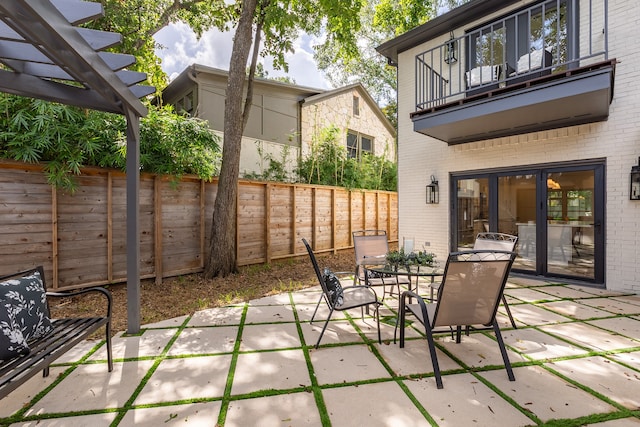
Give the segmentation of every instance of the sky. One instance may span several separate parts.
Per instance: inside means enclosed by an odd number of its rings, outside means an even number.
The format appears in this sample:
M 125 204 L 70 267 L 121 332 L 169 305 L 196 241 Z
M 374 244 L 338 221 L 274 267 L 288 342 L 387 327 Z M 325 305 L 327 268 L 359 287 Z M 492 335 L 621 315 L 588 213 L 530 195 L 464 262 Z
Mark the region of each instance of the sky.
M 157 55 L 162 59 L 162 68 L 172 80 L 187 67 L 195 63 L 228 71 L 232 46 L 232 32 L 224 32 L 214 29 L 207 31 L 199 41 L 192 30 L 185 23 L 174 23 L 164 28 L 153 37 L 163 48 L 156 50 Z M 286 58 L 289 65 L 289 75 L 298 85 L 321 89 L 330 89 L 331 85 L 317 68 L 313 56 L 313 45 L 318 43 L 316 39 L 305 34 L 299 37 L 294 44 L 295 52 L 286 54 Z M 273 70 L 270 59 L 261 59 L 269 77 L 277 77 L 287 75 L 283 70 Z

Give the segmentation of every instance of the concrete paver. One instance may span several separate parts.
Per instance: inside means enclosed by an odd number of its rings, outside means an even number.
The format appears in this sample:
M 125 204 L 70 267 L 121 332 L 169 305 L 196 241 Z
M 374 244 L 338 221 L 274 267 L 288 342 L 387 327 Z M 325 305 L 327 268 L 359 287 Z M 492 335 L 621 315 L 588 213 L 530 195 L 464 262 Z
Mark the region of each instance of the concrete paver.
M 364 425 L 374 427 L 392 426 L 403 427 L 428 427 L 429 423 L 418 409 L 395 381 L 346 387 L 324 389 L 322 393 L 328 409 L 331 425 L 337 427 L 359 427 Z
M 409 390 L 437 424 L 443 427 L 476 426 L 498 426 L 505 427 L 530 425 L 533 421 L 472 375 L 467 373 L 443 376 L 444 389 L 437 390 L 434 378 L 427 378 L 419 380 L 404 382 Z M 455 390 L 455 393 L 441 392 L 444 390 Z M 502 370 L 498 372 L 506 377 L 506 372 Z
M 510 382 L 504 372 L 499 370 L 484 372 L 480 374 L 514 400 L 522 407 L 531 412 L 545 422 L 558 417 L 558 413 L 562 413 L 563 418 L 577 418 L 594 414 L 614 412 L 616 408 L 567 382 L 539 366 L 527 366 L 513 369 L 516 381 Z
M 150 427 L 179 425 L 186 427 L 211 425 L 212 421 L 217 420 L 221 406 L 221 401 L 212 402 L 196 403 L 148 408 L 141 408 L 128 411 L 122 419 L 121 425 L 144 427 Z M 86 425 L 94 425 L 92 424 L 83 424 Z
M 311 386 L 311 381 L 305 358 L 302 349 L 267 352 L 241 353 L 238 357 L 231 391 L 231 395 L 240 395 L 262 390 L 284 390 Z
M 193 314 L 145 325 L 140 336 L 116 335 L 113 340 L 115 368 L 111 374 L 106 370 L 106 347 L 101 341 L 84 341 L 53 364 L 49 377 L 36 376 L 1 401 L 0 425 L 23 426 L 65 426 L 69 425 L 122 426 L 180 425 L 185 426 L 393 426 L 529 426 L 564 420 L 599 427 L 639 426 L 640 391 L 640 298 L 590 287 L 519 278 L 509 281 L 506 293 L 518 329 L 513 328 L 502 305 L 497 317 L 517 381 L 509 381 L 493 332 L 473 330 L 457 344 L 448 333 L 437 334 L 436 351 L 445 388 L 437 390 L 423 327 L 415 321 L 407 327 L 404 349 L 393 342 L 398 300 L 387 296 L 380 311 L 382 343 L 378 343 L 375 320 L 358 309 L 333 314 L 318 350 L 314 347 L 329 311 L 323 301 L 313 324 L 308 324 L 320 295 L 319 287 L 267 297 L 245 303 L 201 310 Z M 597 415 L 598 423 L 587 424 L 590 415 Z
M 601 395 L 614 401 L 632 410 L 640 409 L 640 394 L 636 391 L 640 390 L 640 377 L 637 372 L 631 369 L 603 357 L 596 356 L 587 358 L 554 362 L 545 365 L 578 383 L 585 385 Z

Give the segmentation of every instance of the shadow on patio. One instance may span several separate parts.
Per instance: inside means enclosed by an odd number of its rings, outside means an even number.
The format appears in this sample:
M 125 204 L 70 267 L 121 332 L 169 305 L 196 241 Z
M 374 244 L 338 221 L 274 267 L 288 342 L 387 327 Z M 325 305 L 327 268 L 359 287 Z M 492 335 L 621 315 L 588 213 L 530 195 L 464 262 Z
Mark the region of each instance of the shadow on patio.
M 277 425 L 390 426 L 513 426 L 542 425 L 552 420 L 563 420 L 555 425 L 640 426 L 640 296 L 615 294 L 604 290 L 512 277 L 505 292 L 519 329 L 513 329 L 501 306 L 499 318 L 517 381 L 509 382 L 492 332 L 473 332 L 456 345 L 446 333 L 437 342 L 445 389 L 437 391 L 426 343 L 418 330 L 407 329 L 408 340 L 404 349 L 393 343 L 393 324 L 398 300 L 387 297 L 381 311 L 383 344 L 378 344 L 375 323 L 371 318 L 360 319 L 360 309 L 335 314 L 317 351 L 313 347 L 323 322 L 308 323 L 321 291 L 317 288 L 260 299 L 241 305 L 206 310 L 187 316 L 145 326 L 141 336 L 114 337 L 115 369 L 110 375 L 105 368 L 106 354 L 103 343 L 85 342 L 59 360 L 48 378 L 35 377 L 1 401 L 0 424 L 49 426 L 90 425 L 273 426 Z

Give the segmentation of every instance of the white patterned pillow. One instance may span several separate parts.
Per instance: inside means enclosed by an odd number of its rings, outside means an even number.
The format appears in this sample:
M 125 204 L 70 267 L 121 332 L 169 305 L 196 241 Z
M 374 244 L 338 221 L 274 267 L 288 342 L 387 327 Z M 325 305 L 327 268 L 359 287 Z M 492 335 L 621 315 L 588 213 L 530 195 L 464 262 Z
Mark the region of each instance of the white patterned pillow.
M 20 328 L 15 320 L 15 316 L 13 316 L 13 305 L 3 300 L 0 300 L 0 360 L 9 360 L 19 355 L 29 353 L 29 348 Z
M 10 309 L 18 326 L 21 330 L 26 341 L 43 337 L 53 330 L 46 301 L 46 297 L 43 280 L 38 270 L 32 270 L 19 277 L 5 279 L 0 282 L 0 299 L 11 305 Z
M 476 67 L 469 71 L 465 73 L 467 81 L 467 86 L 472 87 L 477 86 L 481 84 L 486 84 L 498 80 L 500 72 L 500 65 L 494 65 L 492 66 L 480 66 Z
M 543 49 L 533 50 L 530 54 L 525 54 L 521 56 L 517 62 L 516 71 L 518 73 L 522 73 L 534 70 L 543 67 Z

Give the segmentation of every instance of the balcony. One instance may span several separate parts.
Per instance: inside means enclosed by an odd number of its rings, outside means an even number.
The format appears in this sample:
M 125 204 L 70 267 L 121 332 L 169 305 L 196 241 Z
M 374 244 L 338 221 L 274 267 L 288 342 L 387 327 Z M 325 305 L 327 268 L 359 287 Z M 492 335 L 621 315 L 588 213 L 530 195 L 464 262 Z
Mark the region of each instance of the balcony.
M 451 145 L 606 120 L 613 95 L 615 65 L 616 61 L 608 58 L 607 0 L 552 0 L 538 3 L 474 29 L 457 38 L 452 35 L 445 43 L 416 55 L 416 108 L 411 117 L 416 131 L 446 142 Z

